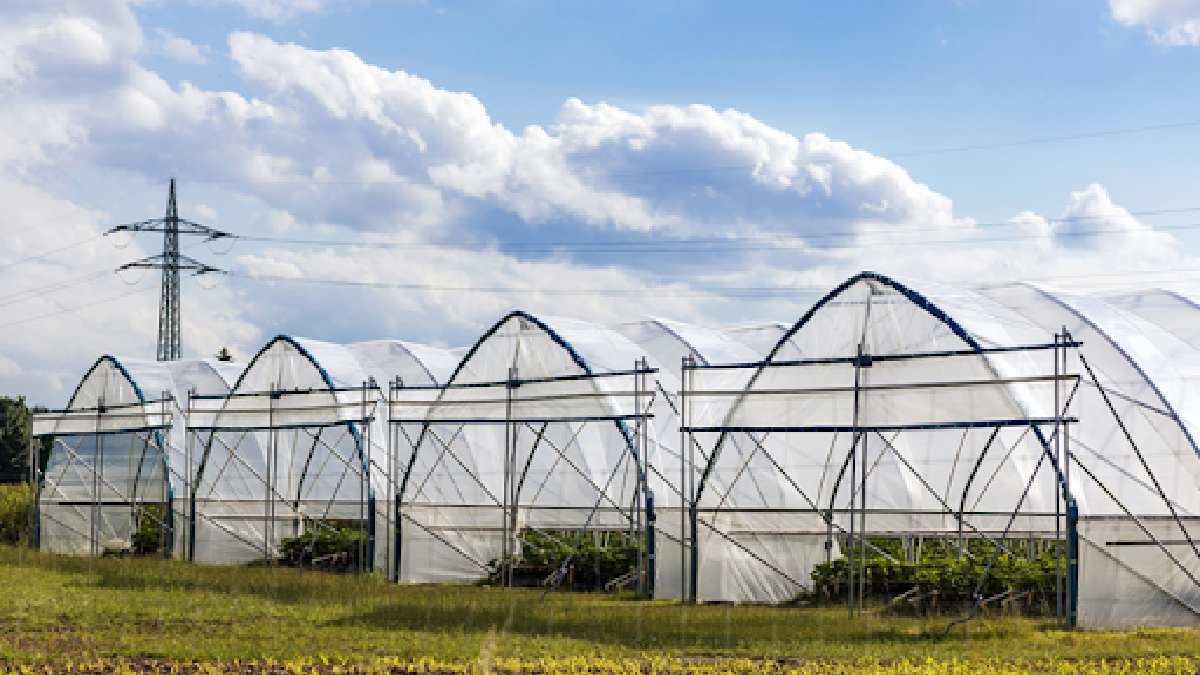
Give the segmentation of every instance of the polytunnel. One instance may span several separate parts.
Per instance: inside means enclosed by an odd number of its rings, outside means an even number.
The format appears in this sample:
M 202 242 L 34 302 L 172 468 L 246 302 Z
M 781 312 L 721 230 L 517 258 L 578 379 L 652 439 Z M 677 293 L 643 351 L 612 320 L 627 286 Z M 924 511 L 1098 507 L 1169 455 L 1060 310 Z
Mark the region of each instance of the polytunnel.
M 87 370 L 64 409 L 35 416 L 34 436 L 54 438 L 45 466 L 38 469 L 42 479 L 38 489 L 38 546 L 47 551 L 96 555 L 152 547 L 166 555 L 183 550 L 186 536 L 188 468 L 185 454 L 186 398 L 191 392 L 223 396 L 239 366 L 209 360 L 189 360 L 164 363 L 104 355 Z M 157 542 L 136 537 L 143 527 Z
M 393 390 L 390 416 L 399 480 L 398 579 L 408 582 L 470 580 L 494 576 L 502 583 L 513 583 L 521 573 L 517 563 L 530 532 L 570 548 L 583 537 L 620 538 L 634 543 L 640 553 L 636 572 L 627 578 L 609 581 L 645 586 L 653 548 L 653 504 L 647 484 L 644 449 L 655 432 L 647 422 L 653 391 L 648 379 L 654 372 L 637 346 L 611 329 L 571 319 L 539 317 L 518 310 L 497 321 L 466 353 L 445 384 L 439 387 L 405 386 Z M 557 586 L 566 566 L 535 581 Z
M 280 559 L 285 543 L 315 538 L 323 531 L 357 530 L 360 541 L 357 561 L 329 561 L 389 571 L 396 554 L 393 548 L 395 476 L 386 433 L 384 387 L 403 380 L 431 387 L 447 376 L 455 359 L 448 351 L 431 346 L 386 340 L 343 345 L 279 335 L 262 348 L 245 368 L 228 396 L 194 397 L 190 422 L 192 450 L 196 455 L 193 532 L 195 561 L 241 562 Z
M 1200 373 L 1195 349 L 1159 327 L 1100 300 L 1025 284 L 972 290 L 928 284 L 910 285 L 875 273 L 861 273 L 841 284 L 801 317 L 762 363 L 701 366 L 684 373 L 684 427 L 699 449 L 704 473 L 695 492 L 690 591 L 697 599 L 783 601 L 805 589 L 814 564 L 835 557 L 838 543 L 858 541 L 860 555 L 874 537 L 915 536 L 989 540 L 1000 550 L 1009 539 L 1067 540 L 1069 596 L 1066 603 L 1081 625 L 1193 624 L 1200 602 L 1194 529 L 1198 461 L 1192 439 L 1193 384 Z
M 45 550 L 94 554 L 131 548 L 143 528 L 160 533 L 159 550 L 199 561 L 234 563 L 279 559 L 288 546 L 332 529 L 359 533 L 357 563 L 404 582 L 498 582 L 562 586 L 569 566 L 532 571 L 522 560 L 538 546 L 618 543 L 638 556 L 632 572 L 608 580 L 607 587 L 635 586 L 654 597 L 780 603 L 812 590 L 812 571 L 823 562 L 860 559 L 881 539 L 940 540 L 971 556 L 985 543 L 994 554 L 1025 541 L 1025 550 L 1062 551 L 1060 607 L 1085 626 L 1196 625 L 1200 616 L 1200 452 L 1200 340 L 1193 329 L 1198 306 L 1184 289 L 1083 293 L 1029 283 L 967 288 L 905 281 L 865 271 L 837 286 L 791 324 L 765 322 L 713 329 L 655 317 L 611 327 L 512 311 L 464 350 L 385 340 L 341 345 L 279 335 L 242 368 L 205 361 L 158 363 L 103 357 L 85 375 L 65 410 L 35 416 L 35 433 L 56 437 L 37 500 L 40 541 Z

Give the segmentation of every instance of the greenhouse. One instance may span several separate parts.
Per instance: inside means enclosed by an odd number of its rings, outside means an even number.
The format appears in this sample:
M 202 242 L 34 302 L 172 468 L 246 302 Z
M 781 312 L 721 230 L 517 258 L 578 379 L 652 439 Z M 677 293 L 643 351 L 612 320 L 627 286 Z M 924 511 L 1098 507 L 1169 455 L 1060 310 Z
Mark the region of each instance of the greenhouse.
M 1200 526 L 1200 462 L 1193 428 L 1200 415 L 1200 346 L 1194 329 L 1197 304 L 1176 291 L 1076 293 L 1030 284 L 956 288 L 864 272 L 844 281 L 790 321 L 713 328 L 653 317 L 609 326 L 512 311 L 462 351 L 398 341 L 335 344 L 280 335 L 242 366 L 197 361 L 157 364 L 103 357 L 87 374 L 65 410 L 38 416 L 36 432 L 56 438 L 39 497 L 40 543 L 45 550 L 97 555 L 158 535 L 162 554 L 211 563 L 274 563 L 299 555 L 317 558 L 316 542 L 325 534 L 349 537 L 356 551 L 329 562 L 332 567 L 377 570 L 402 583 L 478 582 L 563 588 L 631 588 L 649 596 L 695 601 L 788 602 L 813 591 L 815 574 L 842 560 L 847 603 L 864 603 L 869 556 L 897 557 L 885 541 L 910 549 L 931 540 L 978 561 L 982 578 L 994 573 L 998 558 L 1020 550 L 1058 556 L 1054 605 L 1063 621 L 1089 627 L 1200 624 L 1200 549 L 1190 533 Z M 581 570 L 571 561 L 590 547 L 619 549 L 631 556 L 612 570 Z M 565 559 L 541 556 L 550 549 L 569 552 Z

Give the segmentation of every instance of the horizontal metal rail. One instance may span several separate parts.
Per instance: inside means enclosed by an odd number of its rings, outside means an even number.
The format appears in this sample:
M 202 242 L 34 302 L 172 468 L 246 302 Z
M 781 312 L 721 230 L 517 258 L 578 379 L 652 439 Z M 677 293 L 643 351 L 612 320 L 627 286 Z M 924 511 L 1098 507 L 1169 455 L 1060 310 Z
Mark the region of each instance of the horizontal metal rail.
M 998 353 L 1051 350 L 1063 347 L 1078 347 L 1084 344 L 1078 340 L 1065 343 L 1042 343 L 1012 346 L 971 349 L 917 352 L 902 354 L 892 354 L 834 357 L 776 361 L 768 360 L 744 362 L 705 364 L 698 363 L 685 365 L 684 370 L 727 369 L 758 369 L 764 367 L 800 367 L 812 365 L 858 364 L 863 365 L 880 362 L 900 361 L 930 358 L 965 356 L 974 356 Z
M 687 426 L 681 427 L 681 431 L 699 433 L 841 433 L 938 430 L 1007 427 L 1017 427 L 1051 425 L 1058 423 L 1078 423 L 1078 418 L 1043 418 L 979 420 L 952 422 L 904 424 L 866 425 L 824 425 L 802 426 L 778 426 L 774 425 L 756 426 L 749 425 Z
M 978 380 L 940 381 L 920 383 L 901 383 L 849 386 L 777 389 L 779 388 L 759 389 L 750 388 L 740 389 L 691 389 L 679 392 L 683 395 L 703 397 L 726 396 L 791 395 L 803 396 L 810 395 L 825 395 L 837 393 L 852 393 L 856 391 L 862 392 L 973 387 L 992 385 L 1039 383 L 1050 383 L 1060 381 L 1074 381 L 1080 379 L 1080 375 L 1046 375 Z

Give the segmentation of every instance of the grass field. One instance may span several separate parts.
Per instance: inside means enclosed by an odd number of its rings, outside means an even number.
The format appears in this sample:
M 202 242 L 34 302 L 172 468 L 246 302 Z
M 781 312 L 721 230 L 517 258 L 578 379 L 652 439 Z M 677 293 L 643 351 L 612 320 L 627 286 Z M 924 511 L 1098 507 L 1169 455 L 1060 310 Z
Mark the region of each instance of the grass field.
M 0 546 L 0 663 L 11 669 L 47 665 L 78 670 L 163 669 L 194 663 L 193 670 L 336 670 L 348 667 L 399 672 L 456 671 L 548 672 L 965 672 L 1198 672 L 1200 662 L 1200 631 L 1159 629 L 1124 632 L 1064 632 L 1039 619 L 980 618 L 945 633 L 950 618 L 917 619 L 868 614 L 850 620 L 845 609 L 712 605 L 692 606 L 585 595 L 467 587 L 395 586 L 375 578 L 334 575 L 285 569 L 208 567 L 151 559 L 99 559 L 56 557 Z

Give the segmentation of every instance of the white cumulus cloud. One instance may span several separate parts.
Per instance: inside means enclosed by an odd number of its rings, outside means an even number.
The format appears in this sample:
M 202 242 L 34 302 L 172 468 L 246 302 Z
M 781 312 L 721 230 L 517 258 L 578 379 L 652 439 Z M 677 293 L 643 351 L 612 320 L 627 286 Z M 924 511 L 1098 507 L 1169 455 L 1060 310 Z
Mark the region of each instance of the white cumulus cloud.
M 1113 18 L 1123 25 L 1144 27 L 1156 42 L 1171 46 L 1200 46 L 1200 0 L 1109 0 L 1110 10 Z
M 177 35 L 168 29 L 160 28 L 156 30 L 158 48 L 161 53 L 169 58 L 182 63 L 197 64 L 204 64 L 208 62 L 208 54 L 210 50 L 207 46 L 198 45 L 187 39 Z

